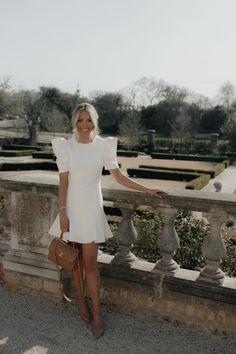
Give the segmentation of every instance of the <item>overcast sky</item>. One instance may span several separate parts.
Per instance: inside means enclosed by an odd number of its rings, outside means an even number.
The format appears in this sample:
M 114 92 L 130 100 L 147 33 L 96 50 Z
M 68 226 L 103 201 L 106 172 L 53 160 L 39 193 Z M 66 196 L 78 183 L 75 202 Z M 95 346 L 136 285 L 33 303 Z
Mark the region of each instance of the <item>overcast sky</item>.
M 236 0 L 230 0 L 0 0 L 0 78 L 10 76 L 12 84 L 17 88 L 37 89 L 41 85 L 53 85 L 62 90 L 74 92 L 78 86 L 84 96 L 93 90 L 114 91 L 119 90 L 143 76 L 153 77 L 164 80 L 171 84 L 187 87 L 198 93 L 204 94 L 211 98 L 215 96 L 219 88 L 228 79 L 236 86 Z

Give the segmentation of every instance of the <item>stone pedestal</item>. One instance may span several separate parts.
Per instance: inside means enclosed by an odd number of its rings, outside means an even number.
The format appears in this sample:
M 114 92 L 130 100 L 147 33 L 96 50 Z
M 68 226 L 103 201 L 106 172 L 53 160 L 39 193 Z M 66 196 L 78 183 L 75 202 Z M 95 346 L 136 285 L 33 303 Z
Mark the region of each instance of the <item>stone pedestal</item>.
M 147 146 L 149 150 L 149 152 L 152 152 L 155 146 L 154 136 L 155 130 L 151 129 L 149 130 L 147 130 Z
M 217 151 L 217 146 L 219 135 L 218 133 L 213 133 L 211 134 L 210 135 L 210 149 L 212 154 L 216 153 Z

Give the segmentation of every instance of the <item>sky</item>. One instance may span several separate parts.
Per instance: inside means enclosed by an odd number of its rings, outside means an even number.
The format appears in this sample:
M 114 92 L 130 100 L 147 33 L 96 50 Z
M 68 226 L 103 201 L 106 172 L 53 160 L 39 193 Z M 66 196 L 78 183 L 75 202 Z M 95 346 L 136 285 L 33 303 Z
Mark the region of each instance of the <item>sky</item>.
M 236 0 L 230 0 L 35 0 L 0 0 L 0 79 L 9 77 L 13 86 L 17 89 L 36 89 L 42 86 L 55 86 L 64 91 L 75 92 L 78 87 L 83 95 L 87 95 L 96 90 L 114 92 L 131 85 L 135 81 L 144 76 L 163 80 L 171 84 L 186 87 L 195 92 L 213 98 L 223 83 L 229 80 L 236 86 L 236 48 L 235 44 L 236 24 Z

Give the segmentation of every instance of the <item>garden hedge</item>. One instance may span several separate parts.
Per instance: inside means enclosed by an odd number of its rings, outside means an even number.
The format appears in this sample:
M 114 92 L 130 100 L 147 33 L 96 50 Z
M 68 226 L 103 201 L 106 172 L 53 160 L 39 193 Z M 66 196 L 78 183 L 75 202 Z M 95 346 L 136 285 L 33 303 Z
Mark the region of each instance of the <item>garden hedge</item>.
M 138 156 L 138 152 L 136 151 L 130 151 L 122 150 L 118 150 L 117 152 L 117 156 L 132 157 L 136 157 Z
M 190 181 L 186 184 L 185 189 L 199 190 L 203 188 L 203 187 L 209 183 L 210 179 L 211 179 L 209 174 L 201 174 L 200 176 Z
M 47 145 L 46 147 L 40 146 L 30 145 L 26 145 L 10 144 L 3 144 L 2 147 L 3 150 L 33 150 L 40 151 L 45 149 L 46 148 L 48 149 Z
M 187 189 L 191 189 L 198 190 L 205 186 L 209 181 L 210 179 L 211 178 L 209 174 L 187 173 L 188 172 L 175 171 L 171 170 L 167 171 L 154 169 L 127 169 L 127 172 L 130 177 L 145 178 L 156 179 L 175 180 L 188 182 L 185 187 Z
M 51 159 L 55 160 L 56 158 L 52 150 L 44 150 L 46 151 L 41 151 L 33 152 L 32 155 L 33 158 L 50 159 Z
M 225 167 L 228 167 L 229 163 L 228 159 L 226 162 L 226 160 L 221 163 L 216 165 L 217 166 L 213 166 L 211 170 L 197 169 L 186 168 L 182 168 L 178 167 L 179 168 L 169 167 L 155 166 L 143 165 L 139 165 L 139 168 L 148 169 L 160 170 L 169 171 L 185 172 L 192 173 L 204 174 L 208 174 L 213 178 L 224 170 Z
M 131 177 L 143 178 L 158 179 L 174 180 L 183 181 L 190 181 L 194 179 L 199 177 L 199 173 L 190 173 L 171 170 L 167 171 L 162 170 L 144 169 L 128 168 L 127 171 L 128 175 Z
M 28 156 L 32 156 L 32 153 L 35 151 L 33 150 L 0 150 L 0 156 L 7 157 L 11 157 Z
M 0 171 L 12 171 L 31 170 L 40 170 L 57 171 L 58 169 L 56 163 L 52 161 L 53 162 L 49 162 L 45 161 L 46 162 L 27 162 L 7 163 L 1 163 L 0 166 Z
M 154 159 L 173 159 L 178 160 L 197 161 L 216 162 L 221 162 L 228 159 L 226 158 L 228 157 L 224 156 L 204 155 L 198 155 L 182 154 L 178 154 L 160 153 L 151 153 L 151 157 Z

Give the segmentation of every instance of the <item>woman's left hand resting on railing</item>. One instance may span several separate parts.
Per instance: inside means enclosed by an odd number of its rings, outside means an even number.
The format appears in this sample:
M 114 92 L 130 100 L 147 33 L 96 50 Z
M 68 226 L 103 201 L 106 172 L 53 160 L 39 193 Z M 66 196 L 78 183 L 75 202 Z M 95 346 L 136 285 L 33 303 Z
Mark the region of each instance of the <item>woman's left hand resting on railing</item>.
M 110 172 L 111 176 L 115 179 L 116 182 L 130 189 L 133 189 L 139 191 L 145 192 L 156 197 L 161 198 L 161 194 L 168 194 L 167 192 L 156 188 L 150 188 L 146 187 L 143 185 L 126 176 L 122 173 L 120 169 L 116 168 L 118 169 L 111 169 Z

